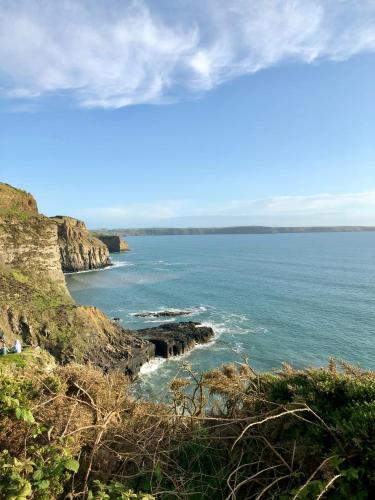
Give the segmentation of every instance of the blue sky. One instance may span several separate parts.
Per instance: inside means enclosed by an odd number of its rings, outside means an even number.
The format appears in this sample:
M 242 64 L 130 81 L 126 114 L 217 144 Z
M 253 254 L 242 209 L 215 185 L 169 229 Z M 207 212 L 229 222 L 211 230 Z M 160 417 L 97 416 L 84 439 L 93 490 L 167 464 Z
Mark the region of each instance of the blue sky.
M 86 220 L 91 227 L 169 226 L 259 224 L 290 225 L 347 224 L 375 224 L 375 4 L 371 1 L 268 0 L 128 2 L 98 0 L 92 9 L 87 1 L 38 1 L 0 0 L 0 179 L 34 193 L 41 211 L 49 215 L 68 214 Z

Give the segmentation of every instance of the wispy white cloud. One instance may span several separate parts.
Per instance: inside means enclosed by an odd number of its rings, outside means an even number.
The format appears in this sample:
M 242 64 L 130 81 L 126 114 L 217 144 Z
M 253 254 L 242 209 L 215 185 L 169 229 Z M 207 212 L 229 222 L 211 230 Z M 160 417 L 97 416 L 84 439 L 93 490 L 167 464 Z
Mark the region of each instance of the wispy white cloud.
M 87 107 L 117 108 L 132 104 L 168 102 L 190 94 L 200 93 L 215 87 L 224 81 L 290 60 L 308 63 L 322 59 L 341 60 L 361 52 L 375 50 L 375 1 L 368 0 L 210 0 L 179 2 L 163 2 L 147 0 L 122 1 L 114 0 L 58 0 L 1 0 L 0 5 L 0 94 L 3 99 L 35 99 L 45 96 L 66 94 L 80 105 Z
M 112 223 L 116 223 L 124 221 L 134 221 L 167 219 L 173 217 L 183 209 L 184 203 L 183 201 L 166 200 L 152 203 L 135 203 L 124 206 L 119 206 L 89 209 L 79 212 L 79 217 L 84 219 L 89 218 L 90 220 L 111 221 Z
M 111 207 L 88 210 L 75 214 L 81 218 L 87 220 L 91 226 L 148 226 L 195 225 L 199 226 L 210 225 L 218 226 L 229 225 L 263 224 L 268 225 L 375 225 L 375 191 L 344 194 L 320 194 L 308 196 L 283 196 L 254 200 L 236 200 L 219 204 L 214 203 L 199 207 L 196 201 L 191 200 L 179 201 L 162 201 L 153 203 L 133 204 L 122 207 Z
M 220 206 L 210 209 L 217 214 L 230 215 L 250 215 L 248 214 L 279 216 L 292 216 L 311 215 L 317 217 L 328 214 L 340 216 L 350 214 L 357 216 L 364 214 L 372 215 L 375 225 L 375 191 L 344 194 L 322 194 L 307 196 L 281 196 L 259 200 L 247 200 L 233 201 Z

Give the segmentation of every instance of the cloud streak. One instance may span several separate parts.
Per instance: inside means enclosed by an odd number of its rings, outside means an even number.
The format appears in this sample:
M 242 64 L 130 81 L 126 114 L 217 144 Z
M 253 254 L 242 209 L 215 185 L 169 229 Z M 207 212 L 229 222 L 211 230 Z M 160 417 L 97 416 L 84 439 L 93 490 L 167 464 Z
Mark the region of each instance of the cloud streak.
M 375 3 L 371 0 L 249 0 L 209 0 L 180 2 L 97 0 L 93 2 L 85 0 L 3 0 L 0 5 L 0 93 L 3 100 L 35 100 L 48 96 L 64 96 L 83 107 L 116 108 L 142 103 L 164 103 L 200 94 L 241 75 L 250 74 L 287 61 L 310 63 L 324 59 L 341 61 L 361 52 L 375 50 Z
M 236 200 L 220 204 L 212 204 L 205 207 L 196 208 L 197 203 L 193 201 L 162 201 L 153 203 L 133 204 L 122 207 L 110 207 L 85 211 L 75 215 L 89 221 L 90 225 L 96 227 L 103 225 L 108 227 L 155 226 L 168 226 L 175 225 L 188 226 L 195 225 L 200 226 L 211 225 L 215 226 L 234 225 L 334 225 L 375 225 L 375 191 L 341 194 L 320 194 L 308 196 L 282 196 L 257 200 Z

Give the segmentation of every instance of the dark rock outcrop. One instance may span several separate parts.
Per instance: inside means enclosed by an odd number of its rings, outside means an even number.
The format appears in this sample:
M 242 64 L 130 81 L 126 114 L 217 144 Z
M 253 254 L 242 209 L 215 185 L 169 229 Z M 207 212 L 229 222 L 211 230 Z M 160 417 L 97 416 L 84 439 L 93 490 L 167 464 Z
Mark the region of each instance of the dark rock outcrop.
M 130 251 L 128 245 L 125 240 L 122 239 L 121 240 L 119 236 L 108 236 L 99 234 L 95 234 L 96 237 L 106 245 L 110 253 L 117 253 L 126 251 Z
M 134 317 L 147 318 L 171 317 L 186 316 L 192 314 L 192 312 L 190 311 L 176 311 L 167 310 L 163 311 L 147 312 L 138 313 L 134 314 Z
M 178 323 L 166 323 L 154 328 L 136 330 L 137 336 L 150 342 L 155 345 L 155 355 L 166 358 L 183 354 L 191 349 L 197 344 L 207 343 L 214 335 L 213 329 L 206 326 L 202 326 L 196 322 L 182 322 Z
M 90 233 L 83 222 L 73 218 L 65 216 L 56 216 L 51 219 L 58 225 L 58 241 L 60 249 L 61 261 L 62 268 L 64 272 L 73 272 L 98 269 L 104 268 L 110 265 L 109 252 L 107 246 L 101 241 Z

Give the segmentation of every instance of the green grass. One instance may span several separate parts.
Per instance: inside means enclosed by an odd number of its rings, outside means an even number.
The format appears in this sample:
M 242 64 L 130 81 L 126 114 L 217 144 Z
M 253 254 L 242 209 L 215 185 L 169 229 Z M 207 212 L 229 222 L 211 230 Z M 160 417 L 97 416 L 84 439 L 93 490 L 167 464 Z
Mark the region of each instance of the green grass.
M 14 217 L 19 219 L 23 221 L 26 221 L 30 219 L 30 217 L 35 216 L 35 213 L 31 212 L 23 211 L 22 209 L 12 208 L 8 208 L 6 209 L 0 209 L 0 217 Z
M 37 309 L 37 310 L 42 311 L 49 309 L 58 307 L 66 304 L 66 301 L 59 297 L 55 297 L 36 292 L 31 299 L 31 305 Z
M 28 276 L 27 276 L 21 272 L 16 270 L 12 270 L 11 273 L 14 279 L 15 279 L 19 282 L 23 283 L 27 283 L 29 280 Z
M 26 366 L 27 361 L 23 353 L 18 354 L 16 353 L 9 353 L 6 355 L 0 355 L 0 367 L 11 366 L 16 365 L 14 366 L 20 367 L 22 368 Z
M 36 349 L 32 347 L 25 347 L 21 353 L 9 353 L 6 355 L 0 355 L 0 369 L 6 367 L 11 367 L 24 368 L 29 365 L 31 365 L 42 369 L 48 365 L 53 364 L 54 360 L 53 356 L 46 351 L 42 349 Z

